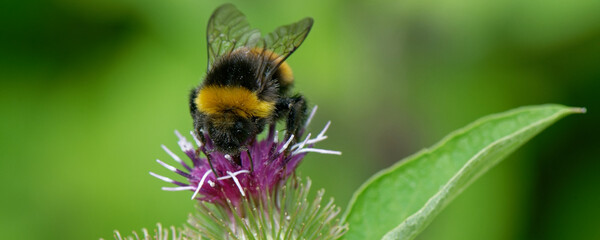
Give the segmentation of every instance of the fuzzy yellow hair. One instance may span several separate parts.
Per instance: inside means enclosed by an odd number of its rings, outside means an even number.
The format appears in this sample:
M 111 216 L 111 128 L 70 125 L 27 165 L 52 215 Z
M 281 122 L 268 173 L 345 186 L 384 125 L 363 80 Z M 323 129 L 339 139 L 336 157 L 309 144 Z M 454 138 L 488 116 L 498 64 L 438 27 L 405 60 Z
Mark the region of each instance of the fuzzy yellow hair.
M 206 114 L 220 114 L 226 112 L 232 112 L 239 116 L 246 118 L 253 117 L 267 117 L 273 112 L 275 103 L 267 101 L 260 100 L 257 95 L 244 87 L 236 86 L 208 86 L 201 89 L 195 101 L 195 103 L 200 111 Z

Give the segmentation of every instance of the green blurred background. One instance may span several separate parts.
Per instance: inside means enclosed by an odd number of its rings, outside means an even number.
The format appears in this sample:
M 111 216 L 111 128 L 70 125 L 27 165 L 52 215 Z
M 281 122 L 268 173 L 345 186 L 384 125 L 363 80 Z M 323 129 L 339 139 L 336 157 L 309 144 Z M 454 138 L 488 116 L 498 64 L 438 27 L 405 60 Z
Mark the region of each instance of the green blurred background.
M 432 223 L 418 239 L 600 239 L 600 140 L 600 128 L 600 1 L 514 1 L 440 0 L 420 1 L 233 1 L 248 17 L 251 24 L 265 32 L 308 16 L 315 18 L 314 28 L 301 48 L 288 59 L 296 74 L 296 89 L 320 108 L 311 130 L 318 132 L 329 119 L 333 122 L 327 141 L 318 146 L 343 151 L 342 157 L 310 154 L 300 168 L 303 176 L 310 176 L 316 188 L 324 188 L 344 208 L 355 188 L 375 172 L 441 139 L 444 135 L 484 115 L 527 105 L 553 102 L 589 108 L 586 115 L 571 116 L 548 129 L 473 184 Z M 187 107 L 187 92 L 200 81 L 206 71 L 205 27 L 210 14 L 222 1 L 91 0 L 3 1 L 0 16 L 0 130 L 0 179 L 3 185 L 0 201 L 0 236 L 4 239 L 85 239 L 110 238 L 114 229 L 128 232 L 159 223 L 182 226 L 193 207 L 189 192 L 162 192 L 159 187 L 168 185 L 148 175 L 148 171 L 175 177 L 153 160 L 157 158 L 173 163 L 159 144 L 178 150 L 173 130 L 190 131 L 192 124 Z

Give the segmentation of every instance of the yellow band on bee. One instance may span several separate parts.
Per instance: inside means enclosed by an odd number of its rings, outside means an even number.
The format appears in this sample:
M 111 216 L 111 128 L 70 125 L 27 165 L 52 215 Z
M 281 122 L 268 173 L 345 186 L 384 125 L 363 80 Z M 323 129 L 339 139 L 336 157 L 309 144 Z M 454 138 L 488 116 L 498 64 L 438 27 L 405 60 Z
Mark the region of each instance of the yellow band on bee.
M 195 103 L 200 111 L 206 114 L 217 114 L 230 111 L 237 115 L 245 118 L 254 117 L 266 117 L 270 115 L 274 109 L 274 102 L 263 101 L 258 98 L 257 95 L 246 88 L 237 86 L 208 86 L 201 89 L 195 101 Z

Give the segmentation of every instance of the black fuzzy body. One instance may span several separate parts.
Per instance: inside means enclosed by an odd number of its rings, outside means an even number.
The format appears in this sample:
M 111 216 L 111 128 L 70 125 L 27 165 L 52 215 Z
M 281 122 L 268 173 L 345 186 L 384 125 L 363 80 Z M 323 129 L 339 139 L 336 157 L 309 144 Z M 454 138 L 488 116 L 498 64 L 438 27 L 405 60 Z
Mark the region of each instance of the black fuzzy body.
M 297 137 L 300 126 L 306 117 L 306 103 L 301 95 L 289 96 L 290 82 L 283 81 L 277 62 L 272 60 L 273 56 L 266 56 L 259 52 L 243 48 L 232 52 L 218 59 L 206 76 L 202 84 L 191 91 L 189 104 L 191 114 L 194 121 L 194 127 L 198 136 L 204 141 L 203 132 L 208 133 L 215 146 L 215 150 L 227 154 L 238 156 L 252 138 L 264 130 L 265 125 L 273 123 L 287 116 L 287 137 L 294 133 Z M 195 101 L 201 89 L 210 86 L 228 87 L 228 86 L 245 88 L 256 94 L 260 100 L 274 103 L 275 109 L 268 117 L 251 117 L 247 118 L 239 116 L 232 112 L 224 112 L 220 114 L 206 114 L 200 111 L 196 105 Z

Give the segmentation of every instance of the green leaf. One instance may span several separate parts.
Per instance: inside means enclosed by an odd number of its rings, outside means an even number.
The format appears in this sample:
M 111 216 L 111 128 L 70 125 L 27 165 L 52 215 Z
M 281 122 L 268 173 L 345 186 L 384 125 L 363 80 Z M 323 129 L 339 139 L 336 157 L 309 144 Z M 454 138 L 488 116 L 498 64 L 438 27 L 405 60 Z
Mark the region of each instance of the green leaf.
M 569 114 L 586 112 L 581 108 L 571 108 L 559 105 L 541 105 L 520 108 L 482 118 L 467 126 L 452 133 L 431 148 L 423 150 L 378 173 L 369 180 L 354 194 L 344 218 L 350 227 L 344 238 L 349 240 L 360 239 L 414 239 L 446 205 L 473 181 L 538 133 L 556 121 Z

